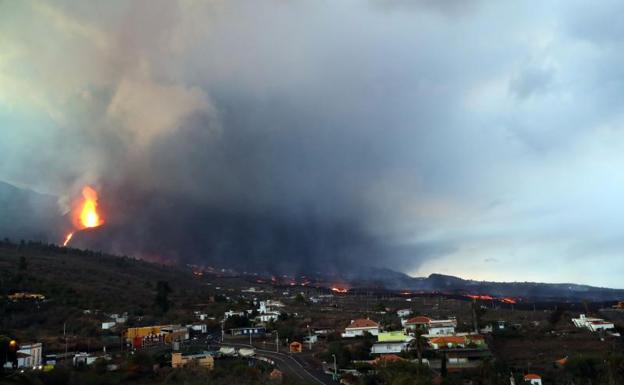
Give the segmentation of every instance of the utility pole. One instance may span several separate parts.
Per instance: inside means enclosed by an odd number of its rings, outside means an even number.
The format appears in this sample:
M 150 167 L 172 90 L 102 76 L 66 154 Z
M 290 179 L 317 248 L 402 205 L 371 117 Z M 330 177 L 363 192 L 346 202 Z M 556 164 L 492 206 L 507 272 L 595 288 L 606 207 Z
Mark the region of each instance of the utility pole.
M 338 374 L 337 371 L 337 363 L 336 356 L 337 355 L 333 354 L 332 355 L 334 362 L 334 380 L 337 379 Z
M 279 353 L 279 334 L 277 330 L 276 331 L 276 352 Z
M 310 325 L 307 325 L 308 333 L 309 340 L 308 341 L 309 346 L 309 350 L 312 350 L 312 343 L 311 336 Z
M 68 352 L 68 345 L 66 333 L 66 322 L 64 322 L 63 329 L 63 334 L 65 341 L 65 355 L 64 360 L 68 359 L 67 358 Z

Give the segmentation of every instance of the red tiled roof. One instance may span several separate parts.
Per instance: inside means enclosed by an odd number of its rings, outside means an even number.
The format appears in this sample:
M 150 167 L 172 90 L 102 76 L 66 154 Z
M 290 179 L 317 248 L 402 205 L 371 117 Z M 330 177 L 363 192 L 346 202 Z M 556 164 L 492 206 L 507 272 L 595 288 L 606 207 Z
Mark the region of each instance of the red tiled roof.
M 356 328 L 364 328 L 375 327 L 379 327 L 379 324 L 369 319 L 355 319 L 357 320 L 353 320 L 347 328 L 349 329 Z
M 423 316 L 416 316 L 418 317 L 414 317 L 407 320 L 406 324 L 429 324 L 431 321 L 431 319 L 427 317 Z
M 485 337 L 482 335 L 471 335 L 467 336 L 470 340 L 485 340 Z
M 373 364 L 377 364 L 391 362 L 405 361 L 405 359 L 395 354 L 386 354 L 388 355 L 384 355 L 380 356 L 373 360 Z
M 526 380 L 541 379 L 541 376 L 537 375 L 538 374 L 529 373 L 524 376 L 525 381 Z
M 466 337 L 462 336 L 442 336 L 440 337 L 436 337 L 431 339 L 430 342 L 433 344 L 439 344 L 437 345 L 443 344 L 445 345 L 449 343 L 454 344 L 462 344 L 466 343 Z

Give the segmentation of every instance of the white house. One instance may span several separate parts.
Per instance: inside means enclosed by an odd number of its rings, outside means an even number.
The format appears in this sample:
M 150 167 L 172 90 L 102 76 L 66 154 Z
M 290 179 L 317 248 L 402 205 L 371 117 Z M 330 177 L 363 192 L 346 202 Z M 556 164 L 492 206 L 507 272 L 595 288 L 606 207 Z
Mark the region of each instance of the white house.
M 394 354 L 403 352 L 407 350 L 409 346 L 409 342 L 386 342 L 382 343 L 374 343 L 371 349 L 371 354 Z
M 314 334 L 306 336 L 304 336 L 303 341 L 306 344 L 312 343 L 313 344 L 317 342 L 318 342 L 318 335 Z
M 30 368 L 32 369 L 41 368 L 42 364 L 42 343 L 33 343 L 27 344 L 20 345 L 18 352 L 18 367 L 21 368 Z M 20 355 L 24 357 L 19 357 Z
M 351 321 L 350 325 L 345 328 L 345 332 L 341 334 L 343 338 L 350 338 L 359 336 L 363 336 L 365 332 L 369 333 L 376 336 L 379 334 L 379 324 L 369 319 L 357 319 Z
M 271 311 L 272 312 L 268 312 L 261 314 L 260 313 L 257 317 L 260 321 L 261 322 L 269 322 L 273 321 L 273 322 L 278 320 L 280 314 L 279 312 Z
M 188 324 L 190 325 L 186 325 L 188 329 L 195 331 L 193 332 L 198 332 L 203 334 L 207 333 L 207 325 L 205 324 Z
M 588 328 L 590 330 L 593 332 L 596 332 L 600 330 L 607 330 L 614 329 L 615 325 L 611 322 L 600 320 L 602 321 L 593 321 L 589 323 Z
M 101 325 L 102 330 L 108 330 L 113 328 L 116 324 L 116 322 L 114 321 L 105 321 L 107 322 L 102 322 L 102 327 Z
M 541 376 L 537 375 L 538 374 L 529 373 L 524 376 L 524 380 L 526 384 L 527 383 L 531 385 L 542 385 L 542 383 Z
M 267 313 L 273 311 L 274 308 L 282 308 L 285 306 L 282 302 L 273 300 L 267 300 L 265 301 L 260 301 L 259 303 L 258 312 L 262 314 L 263 313 Z
M 90 365 L 94 363 L 100 357 L 84 352 L 79 352 L 74 355 L 73 360 L 73 364 L 74 366 L 85 365 Z
M 428 324 L 427 331 L 428 335 L 451 335 L 455 333 L 456 320 L 452 319 L 446 320 L 433 320 Z
M 235 316 L 244 317 L 246 313 L 244 312 L 237 312 L 230 310 L 224 313 L 224 319 L 227 319 L 233 316 Z
M 572 320 L 575 326 L 579 328 L 586 328 L 591 331 L 595 332 L 601 330 L 607 330 L 614 329 L 614 324 L 603 319 L 599 318 L 590 317 L 586 317 L 585 314 L 580 314 L 579 318 L 573 318 Z
M 412 312 L 411 309 L 401 309 L 397 311 L 397 316 L 402 319 L 410 316 Z
M 427 333 L 427 335 L 437 336 L 446 335 L 452 335 L 455 333 L 455 329 L 457 325 L 457 321 L 453 318 L 441 320 L 436 320 L 423 316 L 417 316 L 407 320 L 404 325 L 407 330 L 413 330 L 420 329 Z

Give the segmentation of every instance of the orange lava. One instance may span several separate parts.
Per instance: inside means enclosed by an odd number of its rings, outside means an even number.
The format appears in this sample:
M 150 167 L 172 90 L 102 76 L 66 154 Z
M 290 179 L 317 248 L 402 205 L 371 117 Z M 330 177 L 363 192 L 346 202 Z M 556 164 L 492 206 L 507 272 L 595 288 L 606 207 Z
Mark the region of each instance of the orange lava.
M 85 186 L 82 190 L 82 200 L 74 204 L 71 215 L 73 224 L 76 230 L 79 231 L 88 228 L 92 228 L 100 226 L 105 223 L 104 222 L 97 209 L 98 201 L 98 195 L 95 189 L 89 186 Z M 67 246 L 71 240 L 75 232 L 76 231 L 72 231 L 67 234 L 63 243 L 63 246 Z
M 333 287 L 330 289 L 334 292 L 339 293 L 347 293 L 348 291 L 348 289 L 347 288 Z

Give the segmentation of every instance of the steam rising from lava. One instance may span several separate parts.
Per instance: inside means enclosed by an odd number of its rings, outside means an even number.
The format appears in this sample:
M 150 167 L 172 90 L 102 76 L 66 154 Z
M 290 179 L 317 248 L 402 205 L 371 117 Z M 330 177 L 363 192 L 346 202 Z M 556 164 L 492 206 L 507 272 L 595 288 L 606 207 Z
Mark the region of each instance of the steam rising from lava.
M 82 190 L 82 201 L 81 201 L 74 205 L 71 213 L 73 226 L 79 231 L 88 228 L 100 227 L 104 222 L 97 211 L 98 195 L 96 190 L 89 186 L 85 186 Z M 73 231 L 68 233 L 63 243 L 63 246 L 67 246 L 76 231 Z

